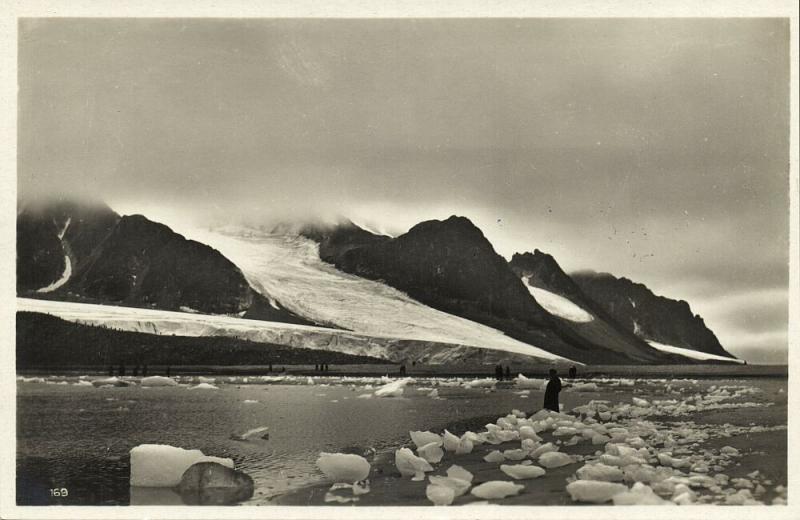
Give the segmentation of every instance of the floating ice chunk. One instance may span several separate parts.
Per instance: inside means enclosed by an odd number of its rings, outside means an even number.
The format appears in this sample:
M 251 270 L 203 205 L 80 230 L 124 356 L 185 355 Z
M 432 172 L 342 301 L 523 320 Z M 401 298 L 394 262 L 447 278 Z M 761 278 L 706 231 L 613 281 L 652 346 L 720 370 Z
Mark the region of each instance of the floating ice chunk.
M 412 441 L 418 449 L 426 445 L 431 443 L 435 443 L 439 446 L 442 446 L 443 440 L 441 436 L 435 433 L 428 431 L 410 431 L 409 433 Z
M 427 394 L 428 397 L 433 398 L 439 398 L 439 394 L 438 389 L 434 388 Z
M 431 442 L 417 449 L 418 455 L 427 461 L 431 463 L 436 463 L 440 462 L 443 457 L 444 452 L 440 446 L 440 443 L 435 442 Z
M 373 394 L 361 394 L 356 397 L 359 399 L 369 399 L 373 397 Z
M 459 455 L 471 453 L 474 447 L 473 442 L 469 439 L 464 436 L 460 439 L 455 451 L 455 454 Z
M 506 442 L 520 439 L 519 438 L 519 432 L 514 430 L 500 430 L 493 433 L 501 442 Z
M 633 397 L 632 400 L 633 404 L 640 407 L 648 407 L 650 403 L 647 400 L 636 397 Z
M 208 383 L 212 384 L 216 382 L 216 379 L 202 376 L 200 376 L 196 379 L 201 383 Z
M 194 464 L 187 469 L 182 476 L 181 481 L 176 490 L 180 495 L 183 501 L 188 504 L 205 505 L 227 505 L 245 501 L 253 496 L 254 486 L 253 480 L 249 475 L 214 462 L 200 462 Z
M 521 444 L 522 449 L 529 453 L 537 449 L 540 445 L 540 443 L 532 439 L 522 439 Z
M 411 476 L 413 480 L 419 481 L 424 479 L 424 473 L 428 471 L 433 471 L 432 466 L 424 459 L 414 455 L 410 449 L 406 448 L 402 448 L 395 452 L 395 464 L 402 476 L 406 477 Z
M 617 483 L 587 480 L 577 480 L 566 485 L 566 489 L 573 501 L 579 502 L 600 503 L 604 503 L 612 500 L 614 496 L 628 491 L 627 486 Z
M 257 400 L 245 399 L 243 402 L 243 403 L 248 404 L 252 404 L 259 403 L 259 401 Z
M 455 492 L 452 488 L 444 486 L 429 484 L 426 488 L 426 497 L 437 506 L 444 506 L 452 504 L 455 498 Z
M 83 380 L 77 381 L 79 382 L 74 383 L 74 386 L 93 386 L 91 382 L 89 381 Z
M 530 379 L 519 373 L 516 379 L 515 377 L 515 386 L 520 389 L 532 389 L 543 390 L 547 384 L 547 380 L 534 379 Z
M 606 465 L 602 463 L 593 463 L 591 464 L 587 464 L 580 468 L 576 472 L 578 479 L 585 480 L 589 480 L 613 482 L 618 482 L 623 480 L 624 476 L 622 470 L 617 467 Z
M 92 383 L 95 387 L 106 386 L 112 386 L 117 385 L 123 383 L 123 381 L 115 376 L 113 377 L 105 378 L 92 381 Z M 44 382 L 43 378 L 41 382 Z
M 545 474 L 546 470 L 538 466 L 532 465 L 506 465 L 504 464 L 500 466 L 501 471 L 507 475 L 517 480 L 524 479 L 530 479 L 537 478 Z
M 478 379 L 465 382 L 461 385 L 465 388 L 494 388 L 497 382 L 495 379 L 489 378 L 485 378 L 483 379 Z
M 216 386 L 208 383 L 201 383 L 193 387 L 190 387 L 189 390 L 194 390 L 198 389 L 205 390 L 216 390 L 220 389 Z
M 674 505 L 674 503 L 663 499 L 653 492 L 650 487 L 640 482 L 636 482 L 630 490 L 614 495 L 612 498 L 614 505 Z
M 484 499 L 501 499 L 510 496 L 517 495 L 524 487 L 523 485 L 519 485 L 509 481 L 489 481 L 473 488 L 471 491 L 471 495 Z
M 456 497 L 465 494 L 471 486 L 471 481 L 453 477 L 435 476 L 429 476 L 430 484 L 438 486 L 447 487 L 453 490 Z
M 502 462 L 505 460 L 505 456 L 501 452 L 497 450 L 493 450 L 484 457 L 484 461 L 494 463 L 498 462 Z
M 554 452 L 558 451 L 558 447 L 557 447 L 552 443 L 547 443 L 537 448 L 529 454 L 532 459 L 538 459 L 544 454 L 550 452 Z
M 540 441 L 543 439 L 538 436 L 533 427 L 526 425 L 519 427 L 519 433 L 520 439 L 531 439 L 535 441 Z
M 465 440 L 465 439 L 470 441 L 475 445 L 486 443 L 484 438 L 483 435 L 479 434 L 469 431 L 467 431 L 462 435 L 461 440 Z
M 451 433 L 447 430 L 445 430 L 443 436 L 443 447 L 445 451 L 453 452 L 458 449 L 459 442 L 459 438 Z
M 606 435 L 600 434 L 595 434 L 595 435 L 591 437 L 593 445 L 597 445 L 609 443 L 608 442 L 612 439 Z
M 734 488 L 741 489 L 753 489 L 754 485 L 749 479 L 741 478 L 735 478 L 730 481 Z
M 518 449 L 513 449 L 509 450 L 505 450 L 503 453 L 504 458 L 509 460 L 518 461 L 524 459 L 528 454 L 528 450 Z
M 538 459 L 539 464 L 549 469 L 564 466 L 575 462 L 572 457 L 564 453 L 558 452 L 549 452 L 541 455 Z
M 732 494 L 726 497 L 725 504 L 728 505 L 753 505 L 760 504 L 760 502 L 754 499 L 749 489 L 741 489 L 736 493 Z
M 464 480 L 471 483 L 473 479 L 473 474 L 466 470 L 462 467 L 457 465 L 452 465 L 447 471 L 447 477 L 454 478 Z
M 559 427 L 551 434 L 556 437 L 565 436 L 573 436 L 578 433 L 576 429 L 572 427 Z
M 230 436 L 234 440 L 246 441 L 250 437 L 263 432 L 262 439 L 268 439 L 269 437 L 268 431 L 270 427 L 264 426 L 254 428 L 240 435 L 234 434 Z
M 400 397 L 403 395 L 405 386 L 411 381 L 411 378 L 403 378 L 384 385 L 375 390 L 374 395 L 377 397 Z
M 336 483 L 344 483 L 351 484 L 366 479 L 370 471 L 370 464 L 365 458 L 355 454 L 333 453 L 322 452 L 316 462 L 317 466 L 324 475 Z
M 178 382 L 171 378 L 162 376 L 150 376 L 141 379 L 140 384 L 143 387 L 150 387 L 173 386 L 178 386 Z
M 183 473 L 192 465 L 198 462 L 216 462 L 232 469 L 234 464 L 232 459 L 206 456 L 199 450 L 188 450 L 167 445 L 149 444 L 143 444 L 130 449 L 130 486 L 157 487 L 173 487 L 180 484 Z
M 599 388 L 596 383 L 578 383 L 573 385 L 572 390 L 580 392 L 595 392 L 599 390 Z
M 720 449 L 720 453 L 727 455 L 735 456 L 739 456 L 740 453 L 739 450 L 733 447 L 729 446 L 725 446 Z

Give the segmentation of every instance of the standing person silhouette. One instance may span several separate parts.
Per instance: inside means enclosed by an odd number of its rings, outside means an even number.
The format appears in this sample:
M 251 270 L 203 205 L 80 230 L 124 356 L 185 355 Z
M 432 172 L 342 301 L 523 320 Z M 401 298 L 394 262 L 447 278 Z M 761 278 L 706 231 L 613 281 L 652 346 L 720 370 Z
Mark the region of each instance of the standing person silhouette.
M 561 380 L 557 375 L 557 371 L 554 369 L 550 369 L 549 374 L 550 378 L 546 386 L 544 398 L 544 408 L 550 410 L 558 412 L 560 411 L 559 404 L 559 394 L 562 388 Z

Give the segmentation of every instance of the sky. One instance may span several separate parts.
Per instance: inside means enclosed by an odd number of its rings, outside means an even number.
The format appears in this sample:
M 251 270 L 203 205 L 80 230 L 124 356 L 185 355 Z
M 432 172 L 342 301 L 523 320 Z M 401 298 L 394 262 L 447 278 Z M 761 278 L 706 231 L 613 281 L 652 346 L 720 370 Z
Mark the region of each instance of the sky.
M 504 257 L 538 248 L 553 255 L 566 271 L 600 270 L 647 284 L 655 293 L 688 301 L 729 351 L 752 362 L 786 362 L 788 310 L 789 160 L 789 22 L 781 19 L 505 19 L 349 20 L 295 19 L 23 19 L 19 29 L 18 195 L 22 200 L 55 195 L 100 197 L 121 213 L 140 213 L 170 223 L 264 222 L 342 216 L 394 235 L 421 221 L 458 214 L 471 218 Z

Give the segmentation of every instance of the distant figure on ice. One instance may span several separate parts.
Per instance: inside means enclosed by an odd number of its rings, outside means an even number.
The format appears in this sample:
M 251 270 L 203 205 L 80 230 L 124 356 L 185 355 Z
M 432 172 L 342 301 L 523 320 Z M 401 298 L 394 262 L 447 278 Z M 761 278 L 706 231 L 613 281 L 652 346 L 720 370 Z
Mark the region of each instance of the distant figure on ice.
M 574 365 L 570 367 L 569 372 L 569 376 L 572 380 L 573 379 L 576 377 L 577 373 L 577 369 Z
M 503 378 L 503 370 L 501 365 L 496 365 L 495 370 L 495 378 L 500 382 Z
M 506 380 L 510 380 L 511 378 L 510 366 L 506 366 L 505 371 L 505 378 Z
M 405 377 L 406 373 L 406 368 L 405 364 L 404 364 L 400 366 L 400 375 L 401 377 Z
M 550 378 L 547 384 L 544 397 L 544 408 L 550 410 L 558 412 L 560 411 L 559 406 L 559 394 L 562 388 L 561 380 L 558 378 L 556 369 L 550 369 L 549 374 Z

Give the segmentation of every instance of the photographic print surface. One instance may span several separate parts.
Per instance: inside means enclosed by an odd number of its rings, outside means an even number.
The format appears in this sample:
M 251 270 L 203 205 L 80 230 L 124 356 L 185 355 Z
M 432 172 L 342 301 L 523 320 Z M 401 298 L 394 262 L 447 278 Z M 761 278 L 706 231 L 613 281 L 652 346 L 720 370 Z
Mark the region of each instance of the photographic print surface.
M 18 197 L 16 213 L 16 503 L 20 506 L 81 505 L 407 506 L 524 505 L 786 505 L 789 278 L 790 23 L 788 18 L 542 18 L 400 19 L 20 18 L 18 25 Z

